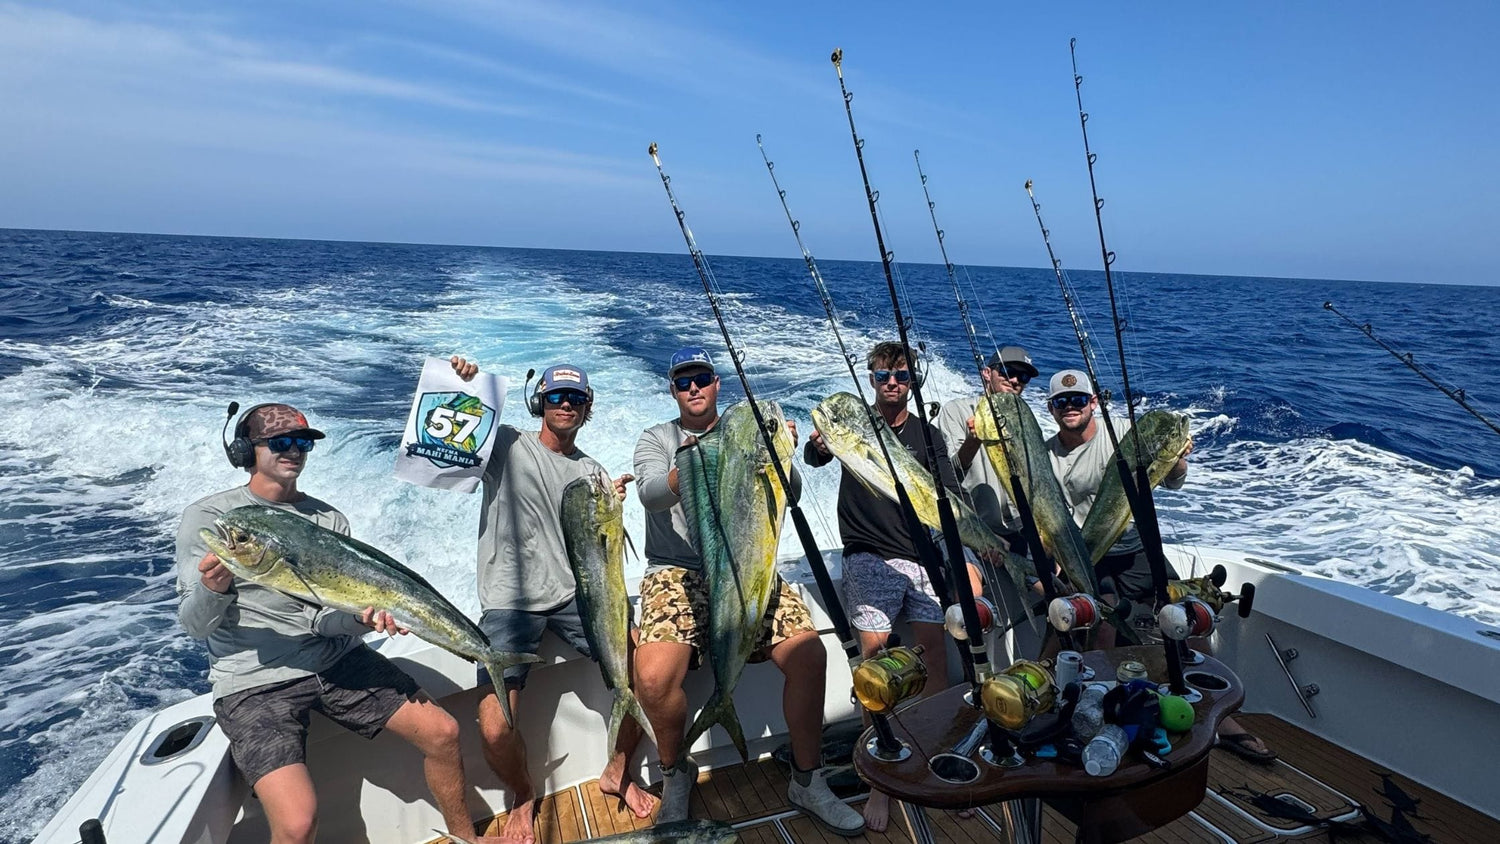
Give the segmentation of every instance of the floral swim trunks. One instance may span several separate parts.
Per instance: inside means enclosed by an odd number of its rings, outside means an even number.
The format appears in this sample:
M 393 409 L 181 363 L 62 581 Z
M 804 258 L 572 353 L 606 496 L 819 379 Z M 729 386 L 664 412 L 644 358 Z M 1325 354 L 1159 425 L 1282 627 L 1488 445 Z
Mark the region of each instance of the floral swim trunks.
M 691 645 L 697 654 L 701 652 L 708 630 L 708 589 L 703 573 L 674 566 L 667 566 L 647 573 L 640 583 L 640 643 L 675 642 Z M 816 631 L 810 612 L 800 596 L 778 575 L 778 588 L 772 595 L 763 620 L 762 633 L 751 662 L 765 661 L 769 648 L 804 632 Z
M 850 623 L 858 630 L 874 633 L 891 632 L 893 622 L 904 613 L 909 622 L 943 624 L 944 613 L 925 569 L 917 562 L 901 559 L 885 559 L 873 553 L 856 552 L 843 557 L 843 584 L 846 598 L 851 611 Z

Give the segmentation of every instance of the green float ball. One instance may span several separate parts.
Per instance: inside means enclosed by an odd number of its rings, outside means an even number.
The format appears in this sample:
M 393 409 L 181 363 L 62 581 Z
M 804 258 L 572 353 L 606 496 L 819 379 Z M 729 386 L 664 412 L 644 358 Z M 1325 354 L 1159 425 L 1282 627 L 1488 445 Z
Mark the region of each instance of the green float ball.
M 1193 725 L 1195 717 L 1193 707 L 1183 698 L 1178 696 L 1162 694 L 1159 698 L 1160 706 L 1160 721 L 1163 728 L 1170 732 L 1180 733 L 1189 731 Z

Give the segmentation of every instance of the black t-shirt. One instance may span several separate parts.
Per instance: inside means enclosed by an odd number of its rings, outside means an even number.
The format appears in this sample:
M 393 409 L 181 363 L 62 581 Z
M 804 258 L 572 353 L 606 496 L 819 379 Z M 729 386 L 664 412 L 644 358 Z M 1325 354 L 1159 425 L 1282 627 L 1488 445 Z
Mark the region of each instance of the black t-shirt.
M 898 503 L 870 491 L 852 473 L 841 467 L 842 473 L 837 510 L 844 555 L 860 552 L 873 553 L 885 559 L 920 560 Z M 948 457 L 944 440 L 939 429 L 910 412 L 901 426 L 893 426 L 894 433 L 919 463 L 932 472 L 921 429 L 925 428 L 937 455 L 938 473 L 950 495 L 962 499 L 962 493 Z M 824 465 L 835 458 L 820 451 L 809 441 L 804 450 L 804 460 L 812 467 Z M 908 495 L 917 495 L 917 491 L 907 487 Z

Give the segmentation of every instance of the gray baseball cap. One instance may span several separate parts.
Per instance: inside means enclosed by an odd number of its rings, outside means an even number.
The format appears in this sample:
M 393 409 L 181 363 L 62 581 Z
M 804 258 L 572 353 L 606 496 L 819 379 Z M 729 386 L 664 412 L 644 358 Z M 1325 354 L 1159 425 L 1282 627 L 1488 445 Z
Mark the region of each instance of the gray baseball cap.
M 1093 395 L 1087 372 L 1075 369 L 1067 369 L 1056 373 L 1050 380 L 1048 398 L 1053 398 L 1061 395 L 1076 394 Z
M 1028 352 L 1021 346 L 1007 346 L 992 354 L 985 364 L 989 369 L 996 369 L 1002 366 L 1019 370 L 1028 371 L 1032 378 L 1039 377 L 1039 371 L 1033 363 Z

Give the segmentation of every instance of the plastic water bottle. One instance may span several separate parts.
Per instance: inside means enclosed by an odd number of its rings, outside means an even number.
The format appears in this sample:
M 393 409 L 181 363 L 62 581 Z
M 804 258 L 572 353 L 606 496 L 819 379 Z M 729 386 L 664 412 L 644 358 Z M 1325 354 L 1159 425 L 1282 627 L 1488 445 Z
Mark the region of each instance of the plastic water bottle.
M 1089 742 L 1085 747 L 1082 755 L 1085 771 L 1092 776 L 1107 776 L 1113 773 L 1118 767 L 1129 743 L 1125 731 L 1117 725 L 1111 724 L 1104 726 Z
M 1086 741 L 1098 733 L 1103 725 L 1103 713 L 1102 702 L 1107 690 L 1099 684 L 1088 684 L 1083 687 L 1073 712 L 1071 722 L 1074 734 L 1080 741 Z

